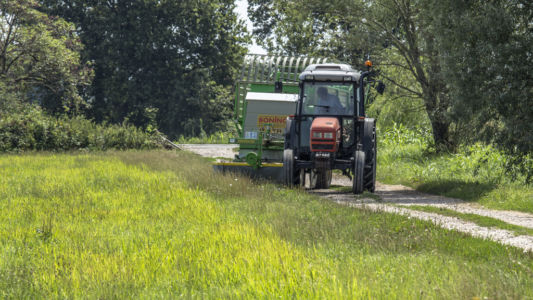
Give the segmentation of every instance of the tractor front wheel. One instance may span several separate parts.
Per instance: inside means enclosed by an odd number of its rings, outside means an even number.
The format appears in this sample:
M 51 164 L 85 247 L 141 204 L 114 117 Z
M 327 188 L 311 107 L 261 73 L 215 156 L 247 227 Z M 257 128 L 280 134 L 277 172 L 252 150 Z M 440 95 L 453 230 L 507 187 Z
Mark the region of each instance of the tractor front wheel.
M 329 169 L 324 170 L 317 170 L 316 173 L 317 178 L 316 181 L 316 188 L 319 189 L 327 189 L 330 187 L 332 178 L 332 171 L 331 169 Z
M 359 150 L 355 152 L 354 159 L 354 165 L 352 183 L 352 192 L 355 194 L 360 194 L 363 192 L 364 188 L 364 177 L 365 157 L 365 153 Z

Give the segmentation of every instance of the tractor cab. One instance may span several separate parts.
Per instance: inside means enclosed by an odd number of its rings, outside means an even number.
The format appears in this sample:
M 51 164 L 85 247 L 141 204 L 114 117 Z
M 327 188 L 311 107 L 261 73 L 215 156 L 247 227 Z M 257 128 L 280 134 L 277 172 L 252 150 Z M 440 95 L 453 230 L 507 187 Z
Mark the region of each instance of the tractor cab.
M 360 193 L 365 189 L 373 191 L 375 187 L 375 160 L 376 156 L 375 133 L 375 119 L 365 118 L 364 107 L 364 88 L 367 83 L 370 72 L 360 72 L 345 64 L 314 64 L 307 67 L 299 76 L 299 83 L 300 91 L 295 114 L 287 120 L 285 141 L 284 162 L 286 184 L 291 185 L 297 184 L 314 188 L 328 188 L 332 182 L 332 169 L 338 169 L 353 180 L 353 193 Z

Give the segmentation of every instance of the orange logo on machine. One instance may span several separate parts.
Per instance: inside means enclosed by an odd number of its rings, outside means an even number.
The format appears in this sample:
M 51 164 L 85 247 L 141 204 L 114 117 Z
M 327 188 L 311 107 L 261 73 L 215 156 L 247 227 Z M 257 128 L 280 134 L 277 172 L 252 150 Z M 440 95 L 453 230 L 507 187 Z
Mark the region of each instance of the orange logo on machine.
M 270 132 L 273 133 L 283 133 L 283 131 L 286 125 L 286 121 L 287 115 L 258 115 L 257 120 L 257 127 L 260 129 L 265 129 L 267 124 L 268 125 L 270 126 Z

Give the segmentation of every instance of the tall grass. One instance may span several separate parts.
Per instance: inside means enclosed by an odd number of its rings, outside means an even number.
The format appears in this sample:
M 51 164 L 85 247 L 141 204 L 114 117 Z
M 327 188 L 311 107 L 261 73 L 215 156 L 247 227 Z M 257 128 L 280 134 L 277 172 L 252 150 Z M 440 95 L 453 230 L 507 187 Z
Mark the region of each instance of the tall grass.
M 204 160 L 186 153 L 129 151 L 102 155 L 48 155 L 0 156 L 0 274 L 0 298 L 335 298 L 524 298 L 531 297 L 533 257 L 515 249 L 441 229 L 430 223 L 398 216 L 342 207 L 297 190 L 287 190 L 268 183 L 254 183 L 240 176 L 215 174 Z
M 387 183 L 399 183 L 408 185 L 420 190 L 477 202 L 491 208 L 518 210 L 533 213 L 533 187 L 527 184 L 527 175 L 522 173 L 509 171 L 510 162 L 512 158 L 490 146 L 479 144 L 461 147 L 456 153 L 436 154 L 430 151 L 430 137 L 428 132 L 410 130 L 396 123 L 391 129 L 379 133 L 378 173 L 378 180 Z

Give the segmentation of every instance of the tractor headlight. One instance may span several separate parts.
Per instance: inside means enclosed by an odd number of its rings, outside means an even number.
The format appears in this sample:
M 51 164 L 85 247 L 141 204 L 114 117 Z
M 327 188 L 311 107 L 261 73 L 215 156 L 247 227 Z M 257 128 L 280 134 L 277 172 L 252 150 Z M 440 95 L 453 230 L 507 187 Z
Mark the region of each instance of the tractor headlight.
M 320 132 L 313 132 L 312 135 L 313 138 L 316 138 L 321 139 L 322 137 L 322 133 Z
M 325 133 L 324 134 L 324 138 L 327 139 L 333 139 L 333 133 L 331 132 L 327 132 Z

